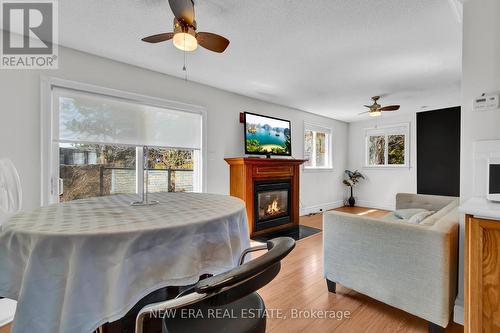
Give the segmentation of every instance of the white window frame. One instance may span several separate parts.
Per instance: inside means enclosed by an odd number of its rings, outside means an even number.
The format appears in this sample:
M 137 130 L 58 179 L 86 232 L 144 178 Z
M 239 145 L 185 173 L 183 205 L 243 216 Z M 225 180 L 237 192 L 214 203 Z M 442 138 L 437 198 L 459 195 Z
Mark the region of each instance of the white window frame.
M 365 129 L 364 153 L 365 155 L 364 168 L 382 168 L 386 169 L 397 168 L 410 168 L 410 123 L 400 123 L 398 124 L 394 124 L 375 127 Z M 405 135 L 405 164 L 388 164 L 388 135 Z M 382 165 L 369 165 L 369 138 L 372 136 L 385 136 L 385 148 L 384 152 L 385 154 L 384 158 L 386 164 Z
M 304 171 L 329 171 L 333 170 L 333 130 L 330 128 L 315 124 L 306 122 L 304 122 L 304 127 L 302 140 L 303 140 L 303 155 L 305 158 L 305 135 L 307 131 L 313 131 L 313 150 L 311 160 L 315 165 L 316 157 L 316 151 L 315 147 L 316 145 L 316 132 L 321 132 L 327 134 L 326 147 L 328 153 L 327 158 L 328 158 L 327 165 L 318 167 L 317 165 L 309 166 L 304 165 L 303 168 Z
M 41 192 L 41 205 L 44 206 L 53 203 L 59 202 L 59 145 L 56 141 L 59 137 L 58 121 L 59 117 L 54 110 L 52 103 L 52 92 L 53 88 L 63 88 L 125 100 L 132 102 L 150 106 L 193 113 L 200 114 L 202 118 L 202 139 L 201 150 L 197 151 L 199 155 L 199 162 L 198 164 L 199 176 L 193 180 L 201 182 L 201 192 L 207 192 L 207 113 L 204 107 L 129 92 L 78 82 L 52 77 L 41 77 Z M 140 185 L 137 187 L 138 193 L 142 192 L 141 188 L 144 184 L 140 182 L 140 175 L 138 175 Z

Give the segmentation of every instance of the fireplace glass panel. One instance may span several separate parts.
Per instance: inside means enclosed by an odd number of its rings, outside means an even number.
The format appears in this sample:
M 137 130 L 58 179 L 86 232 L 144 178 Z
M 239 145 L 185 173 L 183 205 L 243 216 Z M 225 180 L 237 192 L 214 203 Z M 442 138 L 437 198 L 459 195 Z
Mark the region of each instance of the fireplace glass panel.
M 258 220 L 266 220 L 288 215 L 288 201 L 288 190 L 274 190 L 272 191 L 266 191 L 258 193 Z

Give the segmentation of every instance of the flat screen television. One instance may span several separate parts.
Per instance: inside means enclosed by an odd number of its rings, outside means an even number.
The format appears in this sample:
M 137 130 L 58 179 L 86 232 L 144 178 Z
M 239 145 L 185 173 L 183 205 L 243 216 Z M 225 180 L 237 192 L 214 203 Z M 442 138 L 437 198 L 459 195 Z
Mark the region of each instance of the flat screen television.
M 266 155 L 291 156 L 291 123 L 287 120 L 271 117 L 245 112 L 245 153 L 251 155 Z

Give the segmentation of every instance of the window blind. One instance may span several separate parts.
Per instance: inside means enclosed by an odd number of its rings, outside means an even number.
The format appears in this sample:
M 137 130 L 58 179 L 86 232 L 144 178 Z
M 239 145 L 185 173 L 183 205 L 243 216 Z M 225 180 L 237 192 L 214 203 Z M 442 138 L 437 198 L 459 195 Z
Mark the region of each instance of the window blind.
M 315 125 L 314 124 L 310 124 L 306 123 L 304 126 L 306 131 L 313 131 L 327 134 L 331 134 L 331 129 Z
M 404 134 L 407 135 L 408 133 L 408 127 L 409 126 L 405 125 L 398 126 L 392 126 L 377 128 L 366 129 L 366 135 L 369 136 L 390 135 Z
M 59 117 L 59 135 L 54 139 L 59 142 L 80 143 L 91 143 L 117 145 L 166 147 L 201 150 L 202 134 L 202 114 L 141 104 L 134 101 L 103 95 L 89 93 L 61 88 L 53 88 L 53 107 L 57 109 Z

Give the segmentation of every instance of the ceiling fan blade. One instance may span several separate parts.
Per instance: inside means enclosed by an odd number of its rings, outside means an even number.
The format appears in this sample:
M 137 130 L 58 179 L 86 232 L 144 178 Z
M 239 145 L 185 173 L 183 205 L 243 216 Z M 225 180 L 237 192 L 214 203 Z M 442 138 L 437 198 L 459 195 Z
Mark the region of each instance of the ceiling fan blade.
M 150 43 L 156 43 L 166 41 L 172 39 L 174 35 L 174 33 L 160 33 L 162 34 L 158 34 L 142 38 L 142 41 Z
M 358 115 L 362 115 L 370 113 L 372 111 L 367 111 L 363 112 L 358 114 Z
M 399 110 L 400 106 L 401 105 L 388 105 L 390 106 L 385 106 L 379 109 L 381 111 L 395 111 Z
M 370 105 L 363 105 L 366 107 L 371 109 L 373 106 L 373 105 L 368 106 Z
M 180 21 L 182 21 L 194 27 L 194 20 L 195 15 L 194 10 L 194 4 L 192 0 L 169 0 L 169 4 L 172 11 L 175 17 Z
M 224 52 L 228 45 L 229 45 L 230 41 L 224 37 L 219 35 L 207 32 L 201 32 L 197 33 L 196 37 L 200 45 L 208 50 L 220 53 Z

